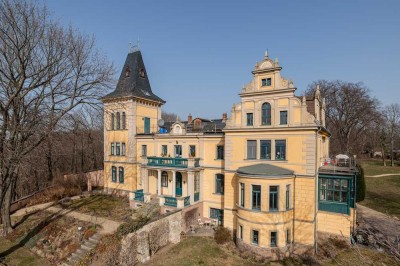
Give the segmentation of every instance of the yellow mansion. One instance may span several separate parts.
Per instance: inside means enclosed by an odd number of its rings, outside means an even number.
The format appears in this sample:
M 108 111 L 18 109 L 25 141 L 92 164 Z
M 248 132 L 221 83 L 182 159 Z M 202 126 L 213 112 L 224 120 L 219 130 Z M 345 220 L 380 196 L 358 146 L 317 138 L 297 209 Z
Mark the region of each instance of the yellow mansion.
M 105 113 L 104 165 L 106 190 L 115 190 L 128 194 L 133 208 L 151 201 L 158 201 L 164 212 L 179 209 L 194 221 L 201 219 L 212 219 L 233 231 L 240 243 L 262 248 L 284 248 L 292 244 L 313 245 L 320 232 L 350 236 L 355 218 L 354 198 L 355 184 L 355 170 L 349 167 L 323 166 L 329 157 L 329 142 L 330 134 L 325 127 L 325 100 L 321 98 L 319 88 L 312 98 L 295 96 L 294 83 L 280 75 L 281 67 L 277 60 L 271 60 L 266 52 L 262 61 L 256 64 L 252 72 L 254 78 L 241 90 L 239 103 L 233 105 L 229 116 L 225 113 L 218 119 L 193 118 L 189 115 L 187 121 L 164 122 L 161 118 L 161 107 L 166 102 L 153 93 L 140 50 L 129 52 L 115 91 L 103 98 Z

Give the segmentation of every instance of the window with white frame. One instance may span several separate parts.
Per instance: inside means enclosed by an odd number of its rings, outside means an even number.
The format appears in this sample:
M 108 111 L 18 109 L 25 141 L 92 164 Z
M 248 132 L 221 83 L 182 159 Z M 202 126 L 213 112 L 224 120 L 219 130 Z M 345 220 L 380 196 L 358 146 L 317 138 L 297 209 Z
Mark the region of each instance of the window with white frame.
M 257 141 L 255 140 L 248 140 L 247 143 L 247 159 L 256 159 L 257 157 L 256 152 L 257 154 Z

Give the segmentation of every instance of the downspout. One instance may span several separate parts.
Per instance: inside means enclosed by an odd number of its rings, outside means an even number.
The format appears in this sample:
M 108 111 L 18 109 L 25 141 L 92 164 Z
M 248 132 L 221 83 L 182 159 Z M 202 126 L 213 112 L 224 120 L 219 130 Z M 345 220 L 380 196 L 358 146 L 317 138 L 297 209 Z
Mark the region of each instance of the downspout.
M 314 219 L 314 242 L 315 254 L 317 254 L 318 250 L 318 246 L 317 239 L 318 235 L 317 234 L 317 223 L 318 203 L 318 158 L 318 137 L 320 130 L 321 132 L 321 128 L 322 127 L 318 126 L 318 130 L 316 132 L 315 138 L 316 142 L 315 151 L 315 197 Z
M 292 230 L 292 247 L 294 250 L 295 238 L 295 212 L 296 208 L 295 204 L 296 200 L 296 179 L 297 175 L 295 173 L 294 178 L 293 195 L 293 213 Z

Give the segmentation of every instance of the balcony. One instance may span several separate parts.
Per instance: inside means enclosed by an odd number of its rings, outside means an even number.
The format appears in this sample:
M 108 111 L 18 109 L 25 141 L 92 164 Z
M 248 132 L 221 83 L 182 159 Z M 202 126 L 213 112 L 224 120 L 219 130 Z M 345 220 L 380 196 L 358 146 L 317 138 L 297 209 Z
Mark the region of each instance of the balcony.
M 175 197 L 165 196 L 161 198 L 160 199 L 160 205 L 168 206 L 169 207 L 182 208 L 186 207 L 190 205 L 190 196 L 182 197 Z
M 180 158 L 160 157 L 147 157 L 147 165 L 150 166 L 172 167 L 181 168 L 193 168 L 200 167 L 200 159 L 198 158 L 187 158 L 189 159 L 184 158 Z

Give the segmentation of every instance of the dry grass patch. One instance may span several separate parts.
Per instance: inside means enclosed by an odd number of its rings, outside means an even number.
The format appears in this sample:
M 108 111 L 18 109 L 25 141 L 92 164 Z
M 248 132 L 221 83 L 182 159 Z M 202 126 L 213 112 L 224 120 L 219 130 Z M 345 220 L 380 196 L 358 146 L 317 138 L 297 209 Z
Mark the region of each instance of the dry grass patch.
M 127 222 L 131 217 L 132 211 L 129 205 L 129 200 L 125 197 L 119 197 L 108 195 L 92 195 L 92 196 L 80 198 L 72 201 L 68 206 L 64 205 L 63 207 L 79 212 L 91 215 L 95 217 L 103 217 L 108 219 L 117 221 L 122 222 Z

